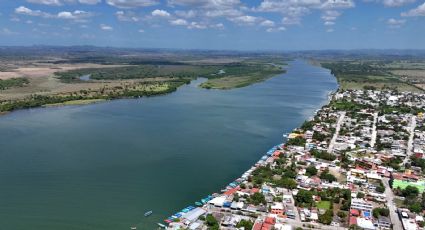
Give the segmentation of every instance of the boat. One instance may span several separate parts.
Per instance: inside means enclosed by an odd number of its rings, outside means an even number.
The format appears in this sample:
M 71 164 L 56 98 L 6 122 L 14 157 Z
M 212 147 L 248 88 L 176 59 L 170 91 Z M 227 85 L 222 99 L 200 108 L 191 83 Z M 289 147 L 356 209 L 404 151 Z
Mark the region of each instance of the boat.
M 145 213 L 144 216 L 146 217 L 150 216 L 153 212 L 154 211 L 149 211 Z
M 132 230 L 136 230 L 138 228 L 134 227 L 129 228 Z
M 195 205 L 197 206 L 201 206 L 204 205 L 200 202 L 195 202 Z
M 159 223 L 157 223 L 158 226 L 162 228 L 166 228 L 167 227 L 163 224 Z

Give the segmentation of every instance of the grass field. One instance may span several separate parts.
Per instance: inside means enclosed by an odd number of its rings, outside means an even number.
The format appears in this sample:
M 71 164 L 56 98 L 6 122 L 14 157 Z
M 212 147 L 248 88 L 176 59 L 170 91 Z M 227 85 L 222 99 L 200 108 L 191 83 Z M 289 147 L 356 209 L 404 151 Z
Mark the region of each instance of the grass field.
M 408 185 L 412 186 L 417 187 L 420 193 L 424 192 L 425 188 L 425 181 L 418 181 L 417 183 L 409 182 L 398 180 L 394 180 L 392 185 L 394 189 L 395 188 L 405 189 Z
M 106 100 L 104 99 L 88 99 L 84 100 L 78 100 L 68 101 L 61 103 L 48 104 L 43 107 L 54 107 L 58 106 L 73 105 L 83 105 L 95 103 L 101 102 Z
M 423 89 L 417 83 L 425 80 L 421 78 L 421 70 L 412 70 L 408 68 L 413 68 L 411 64 L 407 64 L 401 61 L 384 64 L 378 61 L 351 61 L 324 62 L 320 64 L 325 68 L 329 68 L 336 77 L 342 89 L 362 89 L 393 90 L 415 92 L 423 92 Z M 417 69 L 418 64 L 415 65 Z
M 324 209 L 326 210 L 330 209 L 331 205 L 330 201 L 320 201 L 316 203 L 316 207 L 320 209 Z

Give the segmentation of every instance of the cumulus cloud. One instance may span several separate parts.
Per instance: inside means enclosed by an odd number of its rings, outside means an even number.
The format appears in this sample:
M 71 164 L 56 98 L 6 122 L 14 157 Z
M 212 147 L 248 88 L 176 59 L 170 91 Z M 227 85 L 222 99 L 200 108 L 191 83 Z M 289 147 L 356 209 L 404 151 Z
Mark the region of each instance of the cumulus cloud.
M 260 19 L 260 18 L 253 16 L 248 15 L 245 15 L 241 16 L 235 17 L 228 19 L 238 24 L 252 25 L 259 21 Z
M 417 0 L 363 0 L 366 2 L 375 2 L 380 3 L 387 7 L 398 7 L 412 3 L 416 1 Z
M 156 5 L 160 3 L 159 0 L 106 0 L 106 3 L 112 6 L 119 8 L 131 8 L 144 7 Z
M 73 12 L 63 11 L 58 13 L 56 17 L 60 19 L 68 19 L 79 20 L 88 18 L 92 16 L 92 14 L 88 12 L 84 11 L 77 10 Z
M 322 11 L 322 18 L 325 22 L 329 21 L 335 23 L 335 21 L 340 14 L 341 10 L 347 9 L 355 7 L 355 4 L 353 0 L 291 0 L 287 1 L 279 0 L 263 0 L 258 7 L 253 8 L 254 11 L 265 12 L 272 12 L 279 13 L 283 15 L 282 24 L 289 25 L 300 24 L 303 17 L 309 14 L 315 10 Z
M 423 5 L 420 5 L 417 7 L 408 11 L 409 12 L 403 12 L 401 15 L 401 16 L 406 17 L 410 17 L 425 16 L 425 3 L 421 4 Z
M 197 12 L 193 10 L 184 11 L 180 10 L 176 10 L 178 11 L 175 11 L 175 14 L 180 17 L 187 18 L 192 18 L 197 16 Z
M 261 22 L 260 25 L 260 26 L 269 27 L 273 27 L 275 26 L 275 22 L 270 20 L 265 20 Z
M 108 31 L 112 31 L 113 29 L 114 28 L 110 26 L 105 24 L 101 24 L 100 27 L 101 30 Z
M 208 28 L 208 26 L 204 24 L 197 22 L 192 22 L 186 27 L 189 29 L 204 29 Z
M 387 23 L 390 28 L 395 28 L 393 29 L 399 28 L 403 26 L 405 24 L 406 20 L 402 19 L 397 19 L 391 18 L 387 20 Z
M 56 14 L 53 14 L 45 12 L 38 10 L 33 10 L 23 6 L 21 6 L 15 9 L 15 13 L 18 14 L 36 17 L 51 18 L 61 19 L 79 21 L 84 21 L 89 18 L 93 16 L 93 14 L 89 12 L 78 10 L 71 12 L 67 11 L 63 11 Z
M 269 28 L 265 31 L 271 33 L 271 32 L 275 32 L 284 31 L 287 29 L 284 27 L 279 27 L 275 28 Z
M 86 4 L 93 5 L 97 4 L 101 2 L 101 0 L 27 0 L 27 2 L 37 4 L 47 5 L 54 6 L 60 6 L 69 3 L 71 4 L 76 3 Z
M 131 11 L 117 11 L 115 14 L 115 15 L 119 21 L 137 22 L 141 19 L 133 12 Z
M 184 26 L 188 25 L 188 22 L 186 20 L 182 19 L 174 19 L 176 20 L 171 20 L 170 23 L 171 25 L 180 26 Z
M 157 9 L 151 12 L 152 17 L 153 16 L 158 17 L 170 17 L 171 15 L 171 14 L 164 10 Z

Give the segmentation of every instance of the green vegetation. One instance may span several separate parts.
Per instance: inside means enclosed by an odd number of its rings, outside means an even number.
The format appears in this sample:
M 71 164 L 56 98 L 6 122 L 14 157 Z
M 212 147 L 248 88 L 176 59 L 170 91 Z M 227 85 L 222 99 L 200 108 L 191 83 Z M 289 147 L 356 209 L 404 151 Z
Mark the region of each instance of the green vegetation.
M 149 65 L 139 65 L 115 67 L 95 68 L 78 69 L 65 72 L 60 72 L 54 73 L 64 82 L 69 83 L 82 82 L 79 77 L 86 75 L 90 75 L 90 80 L 111 80 L 134 79 L 153 78 L 157 77 L 166 78 L 188 78 L 193 79 L 197 77 L 204 77 L 209 79 L 200 86 L 208 89 L 229 89 L 247 86 L 257 82 L 263 81 L 275 75 L 286 72 L 281 67 L 265 63 L 257 62 L 241 62 L 236 63 L 214 65 L 198 64 L 194 65 L 181 63 L 177 64 Z
M 138 83 L 124 86 L 117 88 L 106 88 L 96 91 L 95 90 L 89 91 L 82 91 L 74 93 L 53 95 L 49 96 L 45 95 L 33 95 L 22 100 L 12 101 L 6 101 L 0 102 L 0 112 L 4 112 L 27 108 L 39 107 L 45 105 L 72 104 L 76 102 L 80 104 L 85 100 L 93 101 L 100 100 L 109 100 L 119 98 L 129 98 L 160 95 L 169 93 L 175 91 L 180 86 L 189 82 L 182 80 L 173 80 L 169 81 L 163 82 L 158 81 Z
M 282 68 L 274 65 L 266 64 L 252 64 L 242 63 L 238 65 L 226 66 L 220 69 L 222 70 L 221 74 L 217 74 L 212 76 L 204 76 L 210 79 L 201 85 L 202 88 L 213 89 L 228 89 L 244 87 L 255 83 L 263 81 L 269 78 L 274 76 L 286 72 Z
M 247 202 L 255 205 L 264 204 L 265 206 L 266 202 L 264 195 L 262 193 L 256 192 L 258 193 L 255 193 L 247 198 Z
M 401 77 L 393 73 L 390 66 L 378 61 L 368 60 L 356 61 L 352 60 L 350 61 L 346 61 L 324 62 L 320 64 L 324 67 L 331 70 L 331 73 L 335 75 L 340 85 L 341 89 L 369 89 L 388 90 L 411 91 L 423 91 L 413 84 L 407 81 L 403 81 Z
M 374 217 L 377 218 L 380 216 L 384 216 L 388 217 L 389 215 L 389 211 L 390 213 L 389 209 L 385 208 L 374 208 L 372 212 Z
M 0 90 L 3 90 L 8 89 L 14 87 L 21 87 L 29 83 L 29 80 L 26 78 L 9 78 L 11 79 L 6 79 L 4 80 L 0 79 Z
M 325 209 L 327 210 L 331 208 L 331 202 L 329 201 L 324 200 L 320 201 L 316 203 L 316 207 L 320 209 Z
M 314 201 L 313 202 L 313 197 L 311 197 L 315 194 L 311 191 L 305 190 L 304 189 L 300 189 L 295 197 L 296 205 L 302 207 L 311 207 Z
M 319 222 L 327 225 L 330 225 L 331 221 L 332 223 L 333 215 L 333 211 L 329 209 L 322 215 L 319 215 Z
M 249 220 L 244 220 L 244 219 L 240 221 L 236 226 L 237 228 L 241 228 L 244 227 L 244 229 L 248 230 L 253 228 L 254 223 L 253 222 Z
M 309 152 L 315 157 L 321 159 L 330 161 L 334 161 L 336 159 L 336 155 L 335 155 L 331 153 L 329 153 L 325 151 L 321 151 L 313 149 Z
M 306 139 L 305 139 L 302 137 L 297 137 L 289 139 L 288 140 L 286 144 L 288 145 L 303 146 L 306 144 Z
M 309 176 L 314 176 L 316 175 L 318 171 L 314 165 L 311 165 L 307 167 L 306 170 L 306 175 Z
M 208 227 L 208 230 L 218 230 L 219 228 L 219 224 L 215 217 L 211 214 L 208 214 L 206 217 L 206 221 L 205 221 Z

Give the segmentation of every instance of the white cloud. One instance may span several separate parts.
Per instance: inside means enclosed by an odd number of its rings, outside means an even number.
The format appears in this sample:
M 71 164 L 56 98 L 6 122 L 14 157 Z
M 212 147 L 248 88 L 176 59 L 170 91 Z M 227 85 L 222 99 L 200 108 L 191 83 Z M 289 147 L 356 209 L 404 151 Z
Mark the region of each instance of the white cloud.
M 171 25 L 180 26 L 184 26 L 188 25 L 188 22 L 186 20 L 182 19 L 174 19 L 176 20 L 171 20 L 170 23 Z
M 284 27 L 279 27 L 275 28 L 269 28 L 265 31 L 271 33 L 271 32 L 275 32 L 284 31 L 287 29 Z
M 253 16 L 248 15 L 245 15 L 241 16 L 235 17 L 228 19 L 235 23 L 239 24 L 252 25 L 256 23 L 260 18 Z
M 58 13 L 56 17 L 60 19 L 81 20 L 85 19 L 91 17 L 92 17 L 92 13 L 84 11 L 78 10 L 77 10 L 73 12 L 63 11 Z
M 169 17 L 171 16 L 169 12 L 168 14 L 168 12 L 164 10 L 157 9 L 151 12 L 152 17 L 153 16 L 160 17 Z
M 48 18 L 48 17 L 52 17 L 54 16 L 48 13 L 44 12 L 43 12 L 39 10 L 32 10 L 26 7 L 22 6 L 19 7 L 15 9 L 15 11 L 16 14 L 20 14 L 30 16 L 38 16 Z
M 175 14 L 180 17 L 187 18 L 192 18 L 196 16 L 197 14 L 197 12 L 193 10 L 184 11 L 178 10 L 174 12 L 176 13 Z
M 14 32 L 7 28 L 2 28 L 0 31 L 0 35 L 15 35 L 19 33 L 15 32 Z
M 412 3 L 413 3 L 417 0 L 363 0 L 366 2 L 375 2 L 380 3 L 387 7 L 398 7 Z
M 253 9 L 254 11 L 265 12 L 272 12 L 279 13 L 283 15 L 282 24 L 289 25 L 300 24 L 303 17 L 309 14 L 314 10 L 318 11 L 322 11 L 322 18 L 325 22 L 328 21 L 335 21 L 340 14 L 341 10 L 347 9 L 355 7 L 354 0 L 289 0 L 285 1 L 281 0 L 263 0 L 259 6 Z
M 27 2 L 36 4 L 51 5 L 55 5 L 57 6 L 62 5 L 62 2 L 59 0 L 27 0 Z
M 425 16 L 425 3 L 422 3 L 424 4 L 418 6 L 418 7 L 411 10 L 407 12 L 402 13 L 401 16 L 406 17 L 410 17 Z
M 101 2 L 101 0 L 27 0 L 27 2 L 37 4 L 47 5 L 52 6 L 60 6 L 68 3 L 72 4 L 77 3 L 93 5 L 97 4 Z
M 207 25 L 196 22 L 191 22 L 188 26 L 187 28 L 190 29 L 206 29 L 207 27 Z
M 124 21 L 137 22 L 141 19 L 133 12 L 131 11 L 117 11 L 115 14 L 117 18 L 120 21 Z
M 79 0 L 79 3 L 84 4 L 93 5 L 97 4 L 101 2 L 101 0 Z
M 267 27 L 274 27 L 275 26 L 275 22 L 270 20 L 265 20 L 259 24 L 262 26 Z
M 159 0 L 106 0 L 106 3 L 112 6 L 119 8 L 131 8 L 144 7 L 151 6 L 159 4 Z
M 397 19 L 391 18 L 387 20 L 387 23 L 389 27 L 394 29 L 399 28 L 403 26 L 405 24 L 406 20 L 402 19 Z
M 142 29 L 139 29 L 138 31 L 139 33 L 143 33 L 146 32 Z
M 105 24 L 101 24 L 100 27 L 101 30 L 108 31 L 112 31 L 113 29 L 114 28 L 110 26 Z
M 67 11 L 63 11 L 56 14 L 56 15 L 48 13 L 38 10 L 32 10 L 26 7 L 22 6 L 19 7 L 15 9 L 15 13 L 18 14 L 37 17 L 50 18 L 62 19 L 80 21 L 86 21 L 84 20 L 93 16 L 93 14 L 89 12 L 78 10 L 71 12 Z

